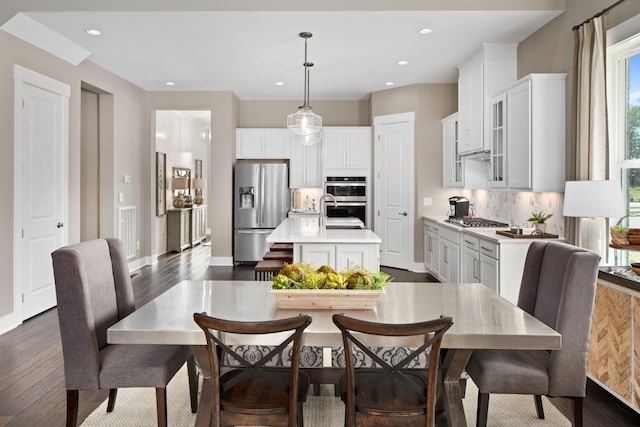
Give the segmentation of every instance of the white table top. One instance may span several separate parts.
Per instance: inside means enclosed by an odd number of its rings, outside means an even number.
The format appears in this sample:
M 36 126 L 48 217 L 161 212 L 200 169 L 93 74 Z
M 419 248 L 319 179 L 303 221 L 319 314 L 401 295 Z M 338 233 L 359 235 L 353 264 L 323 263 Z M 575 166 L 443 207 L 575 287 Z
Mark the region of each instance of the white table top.
M 287 243 L 369 243 L 378 244 L 382 241 L 374 232 L 368 229 L 327 229 L 319 227 L 318 217 L 308 217 L 293 217 L 285 219 L 265 240 L 270 243 L 278 242 Z
M 339 312 L 355 317 L 386 323 L 410 323 L 436 318 L 443 314 L 453 316 L 454 324 L 444 337 L 443 348 L 475 349 L 486 348 L 513 349 L 561 349 L 561 335 L 480 284 L 416 283 L 390 283 L 378 301 L 377 307 L 372 310 L 282 310 L 277 308 L 273 295 L 269 292 L 271 282 L 239 281 L 183 281 L 108 329 L 107 338 L 110 344 L 164 344 L 205 345 L 204 334 L 194 322 L 192 316 L 194 312 L 205 312 L 210 315 L 231 320 L 246 321 L 259 321 L 294 316 L 302 312 L 308 312 L 314 320 L 304 333 L 304 345 L 330 346 L 342 344 L 340 333 L 331 320 L 332 314 Z

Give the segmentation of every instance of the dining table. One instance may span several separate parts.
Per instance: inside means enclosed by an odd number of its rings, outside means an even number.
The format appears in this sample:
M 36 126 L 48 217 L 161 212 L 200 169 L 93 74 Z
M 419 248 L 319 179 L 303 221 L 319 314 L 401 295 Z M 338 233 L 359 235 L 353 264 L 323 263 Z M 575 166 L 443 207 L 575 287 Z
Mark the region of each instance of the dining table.
M 304 313 L 311 315 L 312 321 L 303 334 L 303 345 L 326 347 L 342 346 L 342 335 L 332 320 L 332 315 L 338 313 L 375 322 L 395 324 L 414 323 L 432 319 L 445 315 L 453 317 L 453 325 L 442 338 L 442 402 L 448 426 L 467 426 L 462 399 L 464 394 L 460 384 L 461 375 L 473 351 L 477 349 L 511 349 L 556 350 L 562 347 L 562 338 L 560 334 L 480 283 L 460 283 L 391 282 L 379 297 L 374 309 L 282 309 L 278 307 L 270 282 L 250 281 L 226 281 L 186 280 L 180 282 L 112 326 L 107 330 L 107 341 L 111 344 L 177 344 L 190 346 L 204 376 L 204 380 L 195 425 L 208 427 L 211 416 L 210 375 L 208 371 L 208 358 L 204 333 L 193 320 L 193 314 L 197 312 L 224 319 L 238 321 L 264 321 L 295 316 Z M 256 342 L 256 336 L 239 336 L 237 344 L 272 344 L 268 342 Z M 407 341 L 400 344 L 410 346 L 413 342 Z

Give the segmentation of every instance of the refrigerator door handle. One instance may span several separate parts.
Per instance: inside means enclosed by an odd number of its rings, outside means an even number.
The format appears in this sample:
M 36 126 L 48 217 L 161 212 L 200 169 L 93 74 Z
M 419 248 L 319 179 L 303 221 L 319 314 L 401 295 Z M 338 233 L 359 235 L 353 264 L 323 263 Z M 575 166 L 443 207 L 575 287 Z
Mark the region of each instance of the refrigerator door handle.
M 270 234 L 275 230 L 271 229 L 248 229 L 244 230 L 240 229 L 236 229 L 237 234 Z
M 261 171 L 260 169 L 261 174 L 260 179 L 260 226 L 264 225 L 264 210 L 265 198 L 264 200 L 265 192 L 265 170 L 264 166 L 261 166 Z

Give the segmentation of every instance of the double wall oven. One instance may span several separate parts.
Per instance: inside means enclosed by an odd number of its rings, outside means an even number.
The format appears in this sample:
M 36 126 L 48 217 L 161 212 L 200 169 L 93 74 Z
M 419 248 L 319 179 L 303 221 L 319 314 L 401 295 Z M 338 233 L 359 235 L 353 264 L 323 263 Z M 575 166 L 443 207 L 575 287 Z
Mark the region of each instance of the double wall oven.
M 330 200 L 324 200 L 327 217 L 358 217 L 367 227 L 367 186 L 366 177 L 360 176 L 338 177 L 336 176 L 326 177 L 324 186 L 325 193 L 333 195 L 335 198 L 337 206 Z

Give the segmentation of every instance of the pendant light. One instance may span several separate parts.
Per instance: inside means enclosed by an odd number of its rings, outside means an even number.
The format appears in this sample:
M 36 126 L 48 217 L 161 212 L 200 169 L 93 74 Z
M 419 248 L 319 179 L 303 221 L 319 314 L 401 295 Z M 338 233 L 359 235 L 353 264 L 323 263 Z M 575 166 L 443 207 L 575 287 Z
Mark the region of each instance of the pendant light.
M 309 70 L 314 64 L 307 61 L 307 39 L 312 37 L 312 33 L 308 32 L 303 32 L 298 35 L 305 40 L 305 61 L 303 65 L 305 69 L 304 80 L 304 104 L 298 108 L 298 111 L 287 116 L 287 127 L 296 134 L 306 137 L 318 133 L 322 128 L 322 117 L 314 113 L 309 105 Z M 319 135 L 314 138 L 309 138 L 309 141 L 317 142 L 322 137 Z

